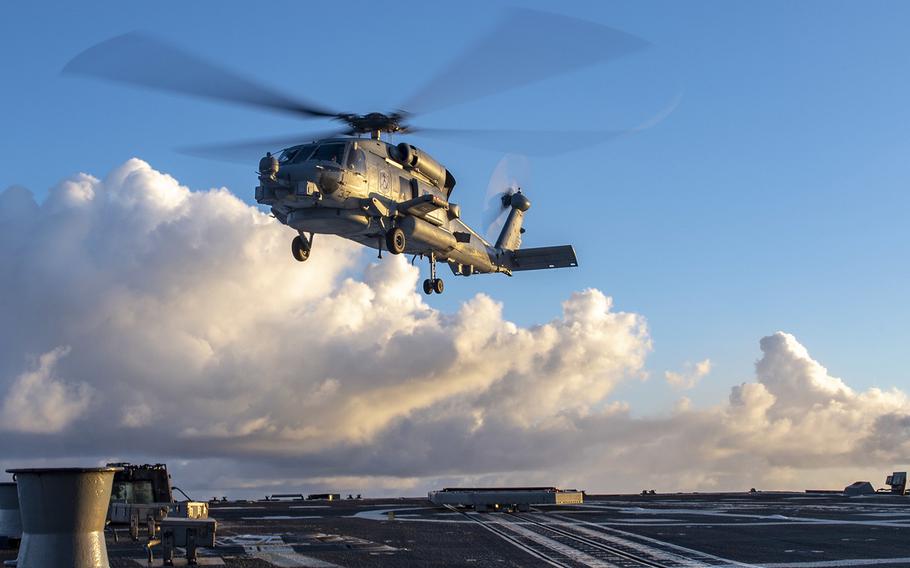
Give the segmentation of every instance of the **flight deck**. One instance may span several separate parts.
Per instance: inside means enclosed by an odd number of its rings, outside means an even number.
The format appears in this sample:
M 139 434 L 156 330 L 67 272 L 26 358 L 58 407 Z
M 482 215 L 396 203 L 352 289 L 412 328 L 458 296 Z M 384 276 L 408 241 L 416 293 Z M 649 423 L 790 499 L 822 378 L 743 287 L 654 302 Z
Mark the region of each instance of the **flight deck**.
M 775 568 L 816 568 L 871 565 L 910 566 L 910 497 L 881 494 L 846 497 L 841 495 L 760 492 L 754 493 L 585 496 L 584 504 L 532 506 L 530 512 L 477 512 L 470 508 L 435 505 L 425 499 L 391 499 L 234 501 L 209 503 L 209 514 L 219 522 L 216 547 L 200 550 L 200 565 L 257 568 L 283 567 L 474 566 L 520 567 L 759 566 Z M 107 544 L 112 568 L 148 566 L 145 546 L 119 531 L 117 541 L 108 530 Z M 0 560 L 14 559 L 16 553 L 2 550 Z

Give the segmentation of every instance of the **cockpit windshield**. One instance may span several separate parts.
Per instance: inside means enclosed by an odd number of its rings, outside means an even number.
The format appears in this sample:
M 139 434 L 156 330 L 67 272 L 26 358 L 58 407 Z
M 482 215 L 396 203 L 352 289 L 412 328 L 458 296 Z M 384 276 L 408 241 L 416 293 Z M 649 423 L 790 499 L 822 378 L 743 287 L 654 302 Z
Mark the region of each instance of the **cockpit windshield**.
M 285 149 L 281 152 L 278 157 L 279 164 L 285 164 L 299 162 L 307 159 L 317 145 L 312 144 L 308 144 Z
M 325 161 L 332 161 L 342 166 L 345 152 L 346 143 L 328 143 L 318 147 L 311 159 Z
M 296 155 L 299 151 L 301 147 L 295 147 L 293 148 L 289 148 L 282 150 L 278 157 L 278 162 L 281 164 L 285 164 L 291 161 Z

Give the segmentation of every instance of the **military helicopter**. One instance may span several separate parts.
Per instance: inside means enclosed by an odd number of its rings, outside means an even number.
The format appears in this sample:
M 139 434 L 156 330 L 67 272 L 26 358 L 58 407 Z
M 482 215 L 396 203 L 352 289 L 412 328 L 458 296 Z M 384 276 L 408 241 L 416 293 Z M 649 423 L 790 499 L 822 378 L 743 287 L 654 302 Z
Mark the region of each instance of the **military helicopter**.
M 429 112 L 635 52 L 648 45 L 641 39 L 602 25 L 565 16 L 514 8 L 494 27 L 402 105 L 406 110 L 360 114 L 338 112 L 282 94 L 155 38 L 135 31 L 92 46 L 69 62 L 63 71 L 136 85 L 289 112 L 299 117 L 326 119 L 342 123 L 341 129 L 317 135 L 298 135 L 290 139 L 254 141 L 197 148 L 192 152 L 208 156 L 279 147 L 285 148 L 260 159 L 255 201 L 269 207 L 277 220 L 298 232 L 291 242 L 291 252 L 296 261 L 308 260 L 316 234 L 334 234 L 394 255 L 409 254 L 429 259 L 430 275 L 422 284 L 425 294 L 442 293 L 445 285 L 437 273 L 437 262 L 446 262 L 456 276 L 577 267 L 576 253 L 571 245 L 520 249 L 524 217 L 532 203 L 519 187 L 504 187 L 495 201 L 496 212 L 505 217 L 499 236 L 489 240 L 463 222 L 460 207 L 451 200 L 456 183 L 452 173 L 427 152 L 407 142 L 391 143 L 382 135 L 463 136 L 482 139 L 494 131 L 421 128 L 410 123 L 416 114 Z M 539 131 L 511 131 L 513 138 L 542 139 L 553 134 Z M 587 139 L 606 140 L 611 132 L 587 132 Z
M 271 206 L 276 219 L 298 231 L 291 245 L 293 257 L 302 262 L 309 257 L 314 233 L 336 234 L 393 254 L 409 253 L 429 257 L 431 276 L 422 283 L 425 293 L 443 293 L 444 283 L 436 274 L 436 260 L 446 260 L 454 274 L 463 276 L 495 272 L 510 274 L 515 271 L 576 266 L 577 260 L 572 245 L 520 249 L 523 216 L 530 206 L 530 200 L 519 191 L 502 193 L 501 207 L 509 212 L 496 243 L 492 245 L 460 219 L 460 206 L 448 201 L 456 182 L 451 173 L 422 150 L 404 142 L 394 146 L 377 138 L 356 140 L 336 138 L 286 148 L 278 157 L 269 155 L 259 162 L 260 184 L 256 189 L 256 201 Z

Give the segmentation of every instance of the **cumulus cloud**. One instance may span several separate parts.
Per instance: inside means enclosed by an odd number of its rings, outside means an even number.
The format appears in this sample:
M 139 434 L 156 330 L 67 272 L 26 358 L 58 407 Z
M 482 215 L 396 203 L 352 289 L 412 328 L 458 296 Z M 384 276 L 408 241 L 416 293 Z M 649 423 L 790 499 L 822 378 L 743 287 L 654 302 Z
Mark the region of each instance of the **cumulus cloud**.
M 809 487 L 839 488 L 856 479 L 870 479 L 875 483 L 883 472 L 910 462 L 907 443 L 882 444 L 882 434 L 896 423 L 904 423 L 910 411 L 906 394 L 896 389 L 885 391 L 875 388 L 862 392 L 852 390 L 811 357 L 805 347 L 791 334 L 777 332 L 760 340 L 762 356 L 756 364 L 755 379 L 732 387 L 727 402 L 712 408 L 695 409 L 690 403 L 678 406 L 674 417 L 627 421 L 628 432 L 647 432 L 652 447 L 641 456 L 632 456 L 620 465 L 631 475 L 650 463 L 667 472 L 652 477 L 674 488 L 730 489 L 751 486 L 798 489 Z
M 690 389 L 697 385 L 703 377 L 710 373 L 712 365 L 710 359 L 706 359 L 694 364 L 686 362 L 682 372 L 670 371 L 663 373 L 668 384 L 679 389 Z
M 612 300 L 595 289 L 575 293 L 563 303 L 563 316 L 545 324 L 524 329 L 504 319 L 500 303 L 480 294 L 451 314 L 432 309 L 417 291 L 419 270 L 398 257 L 360 269 L 359 247 L 339 239 L 318 237 L 313 257 L 305 264 L 295 263 L 288 254 L 289 230 L 224 190 L 193 192 L 139 160 L 131 160 L 101 180 L 81 173 L 62 182 L 39 205 L 25 189 L 11 188 L 2 194 L 0 214 L 17 225 L 0 227 L 4 269 L 1 278 L 3 321 L 18 323 L 0 328 L 2 376 L 14 376 L 23 354 L 69 345 L 67 358 L 54 350 L 31 377 L 0 385 L 25 413 L 38 404 L 55 431 L 73 425 L 56 437 L 71 440 L 73 451 L 101 454 L 135 451 L 137 438 L 146 441 L 148 453 L 233 459 L 298 460 L 325 474 L 381 476 L 391 466 L 376 460 L 349 459 L 421 413 L 434 417 L 470 415 L 475 428 L 492 416 L 520 429 L 545 429 L 600 410 L 599 404 L 622 379 L 640 371 L 650 344 L 642 317 L 613 310 Z M 92 385 L 92 406 L 79 392 L 49 378 L 57 366 L 75 384 Z M 15 450 L 24 454 L 59 450 L 59 443 L 30 440 Z M 40 400 L 38 388 L 54 386 L 67 403 L 48 397 Z M 112 427 L 111 416 L 131 431 L 127 436 Z M 3 428 L 16 430 L 14 421 L 11 414 Z M 343 464 L 359 462 L 346 472 Z
M 794 337 L 779 332 L 763 339 L 755 378 L 733 388 L 727 403 L 705 409 L 685 403 L 663 416 L 633 417 L 629 405 L 612 397 L 618 384 L 642 377 L 651 345 L 644 317 L 616 310 L 612 299 L 597 289 L 582 290 L 563 300 L 561 315 L 537 326 L 519 326 L 504 318 L 502 304 L 480 293 L 450 313 L 433 308 L 417 290 L 419 271 L 397 256 L 366 265 L 358 245 L 330 237 L 317 236 L 313 256 L 303 265 L 289 255 L 291 231 L 223 189 L 194 192 L 135 158 L 101 179 L 80 173 L 58 184 L 40 204 L 22 187 L 0 193 L 0 395 L 3 401 L 4 467 L 67 457 L 80 462 L 119 459 L 168 461 L 181 485 L 234 493 L 319 486 L 354 492 L 415 493 L 445 483 L 552 483 L 598 490 L 741 488 L 748 485 L 794 486 L 807 471 L 847 472 L 904 458 L 910 425 L 906 396 L 898 390 L 856 392 L 824 369 Z M 666 380 L 688 386 L 710 371 L 707 359 Z M 45 353 L 32 365 L 27 355 Z
M 69 353 L 69 347 L 58 347 L 38 357 L 36 366 L 18 376 L 12 383 L 2 404 L 2 414 L 0 414 L 0 428 L 21 432 L 42 433 L 57 433 L 77 419 L 86 411 L 91 400 L 92 389 L 85 383 L 69 385 L 56 378 L 54 374 L 58 361 Z

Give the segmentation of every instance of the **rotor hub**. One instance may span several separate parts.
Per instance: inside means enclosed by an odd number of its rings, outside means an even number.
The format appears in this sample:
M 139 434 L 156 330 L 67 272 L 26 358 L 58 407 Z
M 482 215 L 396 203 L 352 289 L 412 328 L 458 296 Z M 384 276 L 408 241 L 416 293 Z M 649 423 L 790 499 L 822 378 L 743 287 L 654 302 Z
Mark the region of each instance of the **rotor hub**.
M 402 122 L 406 115 L 401 112 L 396 112 L 388 114 L 375 112 L 361 115 L 355 114 L 341 114 L 337 116 L 338 120 L 345 122 L 350 126 L 349 134 L 362 134 L 369 133 L 377 137 L 379 133 L 384 132 L 388 133 L 407 132 L 409 128 Z

